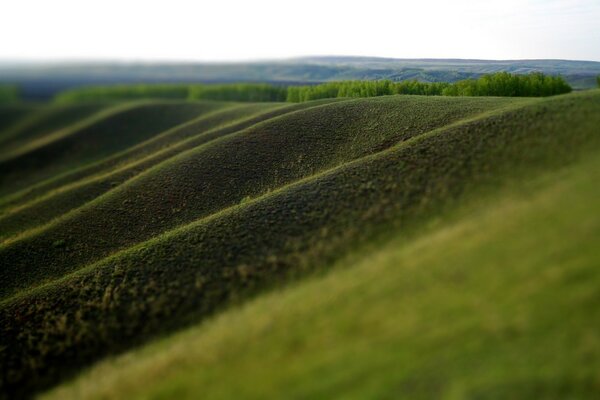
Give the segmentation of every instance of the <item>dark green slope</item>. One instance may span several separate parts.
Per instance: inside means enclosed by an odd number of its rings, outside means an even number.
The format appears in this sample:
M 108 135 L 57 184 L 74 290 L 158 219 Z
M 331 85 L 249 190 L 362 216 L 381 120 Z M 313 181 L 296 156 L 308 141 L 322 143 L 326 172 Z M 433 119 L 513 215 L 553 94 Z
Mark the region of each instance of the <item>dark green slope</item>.
M 0 255 L 8 264 L 0 273 L 3 295 L 69 272 L 121 249 L 151 238 L 163 232 L 239 203 L 247 198 L 258 196 L 281 186 L 351 160 L 381 151 L 401 141 L 470 116 L 503 106 L 524 103 L 506 99 L 454 99 L 407 97 L 397 96 L 379 99 L 340 102 L 311 108 L 273 119 L 182 154 L 145 172 L 132 180 L 48 226 L 7 244 L 0 249 Z
M 107 157 L 97 162 L 75 168 L 62 174 L 57 175 L 0 199 L 0 209 L 9 210 L 23 205 L 50 193 L 80 182 L 85 179 L 93 176 L 113 172 L 115 168 L 120 168 L 127 164 L 132 164 L 144 157 L 155 157 L 159 161 L 202 143 L 209 138 L 213 138 L 240 130 L 267 119 L 290 112 L 315 106 L 315 105 L 338 101 L 334 99 L 316 101 L 303 104 L 262 103 L 256 104 L 212 103 L 214 107 L 218 107 L 216 111 L 207 113 L 180 126 L 174 127 L 130 148 Z M 215 128 L 222 123 L 222 131 L 213 132 L 197 141 L 193 139 L 200 131 Z M 246 120 L 238 121 L 242 116 L 248 116 Z M 254 117 L 249 116 L 255 111 Z
M 16 204 L 4 211 L 4 215 L 0 218 L 1 236 L 6 237 L 47 222 L 115 187 L 152 166 L 182 152 L 204 144 L 223 136 L 229 135 L 268 119 L 298 110 L 314 107 L 331 101 L 326 100 L 293 105 L 264 103 L 227 106 L 169 130 L 127 150 L 92 165 L 81 168 L 57 180 L 52 180 L 30 191 L 26 195 L 13 198 L 4 205 Z M 46 186 L 78 177 L 83 177 L 73 183 L 64 185 L 30 202 L 17 202 Z
M 7 138 L 12 136 L 13 130 L 18 129 L 20 124 L 26 123 L 28 119 L 27 117 L 30 116 L 39 110 L 39 106 L 31 104 L 5 104 L 0 106 L 0 143 L 4 141 Z
M 337 262 L 329 271 L 268 293 L 177 333 L 117 357 L 109 357 L 46 395 L 44 399 L 170 398 L 195 399 L 200 392 L 203 399 L 396 399 L 594 399 L 600 390 L 599 302 L 600 272 L 600 215 L 598 209 L 600 170 L 600 152 L 596 151 L 563 169 L 551 171 L 499 191 L 492 196 L 463 202 L 456 211 L 441 217 L 408 240 L 401 229 Z
M 22 118 L 21 122 L 14 125 L 0 136 L 0 162 L 17 156 L 24 153 L 38 141 L 42 141 L 44 137 L 60 129 L 64 128 L 98 112 L 107 106 L 107 104 L 98 104 L 88 103 L 70 106 L 56 106 L 54 105 L 45 107 L 26 118 Z
M 374 118 L 361 121 L 363 127 L 377 126 L 376 133 L 388 130 L 397 143 L 384 150 L 377 146 L 387 137 L 338 142 L 339 153 L 329 151 L 338 161 L 322 173 L 311 175 L 267 193 L 228 208 L 224 203 L 219 211 L 109 257 L 38 288 L 23 291 L 1 303 L 0 323 L 7 328 L 2 339 L 4 360 L 1 366 L 2 383 L 13 394 L 25 388 L 21 383 L 27 381 L 31 387 L 47 385 L 89 361 L 202 318 L 233 299 L 239 299 L 282 276 L 328 264 L 394 225 L 405 237 L 413 229 L 475 193 L 492 191 L 530 175 L 564 166 L 600 146 L 597 128 L 600 124 L 600 91 L 527 102 L 435 129 L 435 124 L 417 135 L 404 136 L 399 121 L 376 112 L 390 99 L 362 100 L 339 103 L 323 122 L 313 117 L 292 123 L 303 111 L 259 125 L 251 136 L 244 132 L 234 137 L 247 139 L 250 147 L 267 140 L 260 133 L 286 119 L 287 133 L 296 125 L 310 138 L 317 135 L 345 107 L 364 106 Z M 53 245 L 46 259 L 41 255 L 20 269 L 7 265 L 2 270 L 3 285 L 28 286 L 32 279 L 43 279 L 65 271 L 69 243 Z M 183 154 L 163 165 L 159 165 L 131 182 L 148 182 L 151 189 L 152 176 L 163 171 L 193 173 L 194 159 Z M 313 159 L 310 165 L 319 165 L 326 153 L 309 146 Z M 223 139 L 189 153 L 198 156 L 227 141 Z M 402 109 L 409 119 L 416 112 L 407 104 L 387 110 L 392 114 Z M 117 190 L 92 204 L 98 209 L 121 192 Z M 111 239 L 105 236 L 88 247 L 95 252 Z M 91 229 L 100 228 L 105 221 L 81 219 Z M 341 162 L 342 153 L 356 151 L 353 162 Z M 271 154 L 284 145 L 271 136 Z M 276 161 L 266 173 L 291 159 L 271 157 Z M 223 178 L 222 192 L 235 182 Z M 324 106 L 311 110 L 317 114 L 334 106 Z M 254 152 L 240 152 L 255 163 Z M 379 152 L 359 155 L 363 147 Z M 311 135 L 308 123 L 320 125 Z M 54 261 L 59 269 L 44 268 Z M 33 236 L 18 243 L 44 238 Z M 286 146 L 295 157 L 293 143 Z M 240 150 L 247 142 L 235 142 Z M 8 254 L 17 247 L 4 247 Z M 29 283 L 17 282 L 22 275 Z M 431 113 L 438 116 L 440 110 L 434 108 Z M 230 171 L 240 172 L 234 163 Z M 55 262 L 64 257 L 63 266 Z M 230 169 L 220 167 L 223 175 Z M 128 215 L 116 213 L 116 219 Z M 346 135 L 356 131 L 345 129 Z
M 127 148 L 169 128 L 192 118 L 217 106 L 211 102 L 201 103 L 167 102 L 154 103 L 149 102 L 130 105 L 119 106 L 109 111 L 106 116 L 97 114 L 87 121 L 83 121 L 62 132 L 57 132 L 56 137 L 47 138 L 29 151 L 6 160 L 0 161 L 0 169 L 4 172 L 0 177 L 0 193 L 5 195 L 61 172 L 101 159 L 113 152 Z
M 0 219 L 0 226 L 3 235 L 8 236 L 49 221 L 113 188 L 151 166 L 184 150 L 214 139 L 220 135 L 230 133 L 230 127 L 241 121 L 247 122 L 259 115 L 268 114 L 268 111 L 282 107 L 273 105 L 236 105 L 203 114 L 199 117 L 167 131 L 133 147 L 92 165 L 73 172 L 69 176 L 77 175 L 83 177 L 70 184 L 66 184 L 32 201 L 24 201 L 23 197 L 19 198 L 22 203 L 4 210 L 4 215 Z M 86 174 L 91 176 L 86 178 Z

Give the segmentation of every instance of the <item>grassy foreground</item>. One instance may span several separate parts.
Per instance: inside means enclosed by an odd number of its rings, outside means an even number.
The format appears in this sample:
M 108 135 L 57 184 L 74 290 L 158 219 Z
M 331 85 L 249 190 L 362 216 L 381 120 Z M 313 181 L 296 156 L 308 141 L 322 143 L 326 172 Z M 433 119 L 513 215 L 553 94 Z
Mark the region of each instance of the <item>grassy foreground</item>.
M 499 193 L 517 197 L 525 191 L 544 193 L 563 181 L 556 173 L 571 165 L 574 183 L 584 171 L 597 169 L 593 161 L 578 169 L 582 159 L 593 160 L 600 148 L 600 90 L 541 99 L 473 98 L 398 96 L 289 104 L 254 104 L 162 101 L 110 104 L 75 122 L 67 118 L 59 129 L 32 135 L 39 138 L 6 160 L 1 181 L 0 252 L 0 387 L 7 396 L 24 397 L 69 379 L 84 366 L 202 321 L 269 288 L 283 288 L 289 280 L 338 265 L 331 278 L 314 278 L 310 282 L 333 279 L 352 263 L 350 270 L 388 268 L 396 250 L 414 255 L 418 244 L 452 229 L 451 224 L 473 224 L 489 218 L 491 223 L 480 225 L 481 240 L 493 233 L 495 209 L 504 206 L 488 199 Z M 452 315 L 452 294 L 429 278 L 425 265 L 451 259 L 428 248 L 415 260 L 424 275 L 408 275 L 397 295 L 415 294 L 432 293 L 430 306 L 417 315 L 432 315 L 430 334 L 465 317 L 461 310 Z M 410 317 L 400 298 L 388 293 L 379 300 L 373 296 L 373 311 L 355 315 L 347 308 L 345 326 L 369 348 L 382 341 L 363 324 L 354 329 L 353 319 L 383 326 L 396 306 Z M 422 381 L 414 377 L 395 389 L 425 395 L 424 380 L 446 394 L 443 377 L 454 384 L 457 371 L 423 353 Z M 324 369 L 331 383 L 330 393 L 342 390 L 350 381 L 358 383 L 362 363 L 349 362 L 354 353 L 341 345 L 339 349 L 339 373 Z M 260 386 L 252 358 L 232 364 L 220 359 L 217 368 L 248 368 L 248 382 L 255 382 L 257 389 L 277 396 L 277 387 Z M 293 383 L 293 370 L 305 368 L 307 377 L 319 375 L 319 361 L 280 366 L 280 381 Z M 287 331 L 293 352 L 311 354 L 302 347 L 309 331 L 321 332 L 324 319 L 312 328 Z M 495 293 L 477 279 L 472 284 L 474 302 L 497 293 L 518 297 L 507 285 Z M 187 377 L 196 376 L 192 360 L 189 371 L 163 382 L 165 390 L 187 390 Z M 464 336 L 448 337 L 450 344 L 462 337 L 467 347 L 456 346 L 455 356 L 466 360 L 477 335 L 467 330 Z M 394 345 L 374 358 L 399 355 L 417 369 L 420 357 L 394 350 Z M 496 251 L 495 261 L 518 265 L 510 246 Z M 545 246 L 531 244 L 531 257 L 551 257 L 557 246 Z M 578 230 L 566 226 L 565 246 L 581 247 L 587 238 L 574 240 Z M 305 300 L 307 306 L 331 300 L 330 290 Z M 295 389 L 318 394 L 316 378 L 311 385 L 299 379 Z M 478 219 L 462 206 L 485 200 L 491 206 L 477 208 Z M 590 211 L 595 196 L 591 190 L 580 195 L 590 201 L 576 208 Z M 384 274 L 373 286 L 383 289 L 395 281 Z M 545 297 L 551 318 L 566 317 Z M 387 387 L 372 376 L 373 383 L 359 389 L 369 391 Z M 455 259 L 487 259 L 466 250 Z M 438 248 L 460 250 L 449 236 Z M 584 227 L 589 220 L 573 213 L 573 223 Z M 425 332 L 420 337 L 410 339 L 429 348 Z M 377 303 L 388 299 L 389 308 L 377 313 Z M 21 125 L 17 116 L 0 133 Z M 499 284 L 515 274 L 488 281 L 489 285 Z M 521 233 L 532 240 L 539 238 L 528 228 Z M 231 336 L 247 331 L 232 324 Z M 236 386 L 214 387 L 224 395 Z M 579 388 L 573 381 L 567 381 L 565 391 Z M 542 175 L 547 179 L 532 185 L 532 178 Z M 517 228 L 501 237 L 518 237 Z M 520 393 L 536 391 L 524 383 Z M 493 394 L 495 389 L 483 387 L 482 394 Z M 595 258 L 582 254 L 582 260 L 592 262 Z M 300 281 L 291 290 L 304 290 Z M 566 356 L 570 349 L 556 346 Z M 360 279 L 349 286 L 370 282 Z M 594 313 L 584 311 L 593 322 Z
M 593 398 L 600 389 L 600 313 L 599 309 L 600 265 L 600 219 L 597 202 L 600 197 L 600 154 L 596 153 L 592 159 L 526 184 L 493 200 L 472 205 L 429 227 L 410 241 L 397 236 L 388 241 L 372 243 L 371 251 L 347 257 L 329 273 L 269 294 L 170 338 L 102 363 L 83 374 L 79 379 L 47 394 L 46 399 L 85 398 L 188 398 L 220 399 L 235 398 L 399 398 Z

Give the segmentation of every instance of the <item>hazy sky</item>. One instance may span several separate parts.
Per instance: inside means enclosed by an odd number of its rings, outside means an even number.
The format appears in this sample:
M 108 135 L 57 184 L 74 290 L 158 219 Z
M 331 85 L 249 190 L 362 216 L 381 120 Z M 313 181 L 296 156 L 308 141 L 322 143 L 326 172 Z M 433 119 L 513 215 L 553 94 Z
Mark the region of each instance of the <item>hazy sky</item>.
M 439 0 L 390 1 L 372 0 L 353 1 L 303 0 L 229 0 L 201 1 L 167 0 L 163 1 L 91 0 L 5 0 L 0 3 L 0 59 L 41 59 L 48 60 L 73 59 L 178 60 L 235 60 L 283 58 L 305 55 L 363 55 L 408 58 L 472 58 L 495 59 L 549 58 L 595 60 L 600 61 L 600 0 L 505 0 L 495 1 Z

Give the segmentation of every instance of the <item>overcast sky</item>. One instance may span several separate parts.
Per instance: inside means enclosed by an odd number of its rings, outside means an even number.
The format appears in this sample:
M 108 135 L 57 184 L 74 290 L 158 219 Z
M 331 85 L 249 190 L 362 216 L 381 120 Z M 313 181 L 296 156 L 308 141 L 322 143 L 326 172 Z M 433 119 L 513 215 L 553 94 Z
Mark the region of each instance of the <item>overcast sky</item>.
M 173 0 L 158 1 L 96 0 L 3 0 L 0 4 L 0 59 L 25 60 L 103 59 L 138 60 L 228 60 L 273 59 L 307 55 L 355 55 L 409 58 L 469 58 L 492 59 L 556 58 L 600 61 L 600 0 L 503 0 L 499 1 L 435 0 L 396 1 L 260 0 L 199 0 L 195 1 Z

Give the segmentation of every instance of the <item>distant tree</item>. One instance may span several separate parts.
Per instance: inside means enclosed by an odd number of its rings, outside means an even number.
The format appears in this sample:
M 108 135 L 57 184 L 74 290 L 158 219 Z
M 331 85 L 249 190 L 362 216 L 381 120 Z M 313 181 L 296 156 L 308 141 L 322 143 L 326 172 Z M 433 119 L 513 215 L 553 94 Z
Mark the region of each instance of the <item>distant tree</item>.
M 505 72 L 499 73 L 484 75 L 477 79 L 470 79 L 456 82 L 443 89 L 443 94 L 450 96 L 498 96 L 521 97 L 528 97 L 547 96 L 571 92 L 571 88 L 561 76 L 547 76 L 539 72 L 524 75 L 512 74 Z
M 599 88 L 600 88 L 600 76 L 599 74 L 596 78 L 596 81 Z

